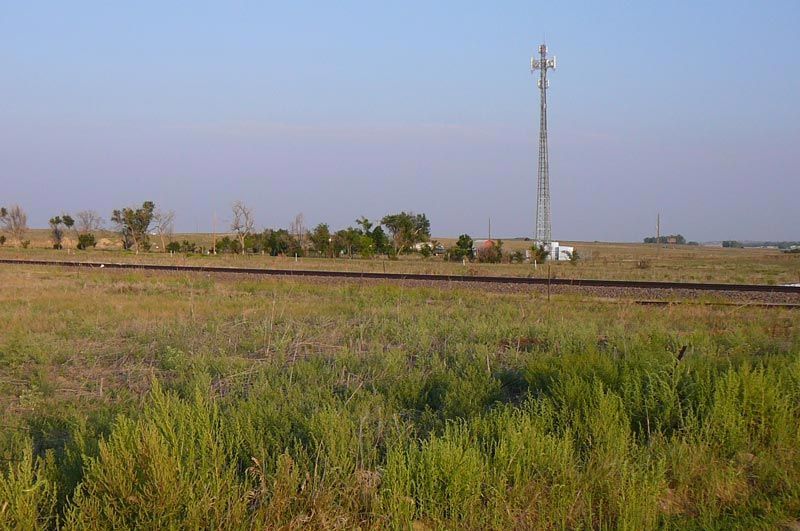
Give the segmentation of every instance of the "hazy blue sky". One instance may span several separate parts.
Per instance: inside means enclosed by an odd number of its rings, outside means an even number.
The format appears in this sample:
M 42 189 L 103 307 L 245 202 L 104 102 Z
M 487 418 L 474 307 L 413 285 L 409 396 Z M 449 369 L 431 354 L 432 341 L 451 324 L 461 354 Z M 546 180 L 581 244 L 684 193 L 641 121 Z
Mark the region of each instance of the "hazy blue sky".
M 176 212 L 180 230 L 210 230 L 213 211 L 225 219 L 231 202 L 240 198 L 254 207 L 259 226 L 285 226 L 301 211 L 310 225 L 325 220 L 338 229 L 361 215 L 373 218 L 402 209 L 428 213 L 435 235 L 484 234 L 489 216 L 496 236 L 532 235 L 534 217 L 539 98 L 528 60 L 544 36 L 559 65 L 551 77 L 550 126 L 553 233 L 555 239 L 638 240 L 654 231 L 656 212 L 662 212 L 662 231 L 682 233 L 691 239 L 800 239 L 800 1 L 771 1 L 565 3 L 551 2 L 196 2 L 3 2 L 0 8 L 0 204 L 21 203 L 34 226 L 44 226 L 51 215 L 93 207 L 107 218 L 111 209 L 151 200 Z

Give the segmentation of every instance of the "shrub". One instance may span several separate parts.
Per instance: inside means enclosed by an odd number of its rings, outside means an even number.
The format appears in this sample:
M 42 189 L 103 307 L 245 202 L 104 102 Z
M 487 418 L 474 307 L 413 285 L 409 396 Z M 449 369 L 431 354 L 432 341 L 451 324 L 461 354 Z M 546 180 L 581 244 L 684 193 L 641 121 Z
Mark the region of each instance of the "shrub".
M 46 476 L 45 469 L 48 462 L 52 467 L 52 456 L 42 459 L 34 456 L 32 444 L 28 441 L 19 452 L 22 459 L 10 461 L 6 470 L 0 472 L 0 526 L 4 529 L 34 529 L 55 528 L 54 509 L 56 505 L 56 485 Z
M 497 243 L 492 245 L 488 245 L 477 250 L 476 255 L 477 261 L 481 263 L 500 263 L 503 256 L 501 246 Z
M 199 252 L 196 244 L 187 240 L 183 240 L 182 242 L 173 241 L 166 245 L 166 251 L 174 253 L 176 252 L 191 253 Z M 219 251 L 219 242 L 217 247 Z
M 85 250 L 91 247 L 96 247 L 96 240 L 94 235 L 90 233 L 86 233 L 78 235 L 78 241 L 77 248 L 81 250 Z
M 143 420 L 119 419 L 109 437 L 100 443 L 99 456 L 90 460 L 69 515 L 69 527 L 81 528 L 98 526 L 102 528 L 228 528 L 244 521 L 247 510 L 247 501 L 242 484 L 236 481 L 237 473 L 226 447 L 219 410 L 198 391 L 192 399 L 185 401 L 162 391 L 156 382 Z
M 539 245 L 533 245 L 531 248 L 531 259 L 538 263 L 543 263 L 551 253 L 547 250 L 543 244 Z
M 240 248 L 240 244 L 238 240 L 233 239 L 228 236 L 226 236 L 216 241 L 216 245 L 215 248 L 217 253 L 239 253 Z
M 568 253 L 569 257 L 569 261 L 571 265 L 576 266 L 581 257 L 580 256 L 577 250 L 574 250 L 570 253 Z

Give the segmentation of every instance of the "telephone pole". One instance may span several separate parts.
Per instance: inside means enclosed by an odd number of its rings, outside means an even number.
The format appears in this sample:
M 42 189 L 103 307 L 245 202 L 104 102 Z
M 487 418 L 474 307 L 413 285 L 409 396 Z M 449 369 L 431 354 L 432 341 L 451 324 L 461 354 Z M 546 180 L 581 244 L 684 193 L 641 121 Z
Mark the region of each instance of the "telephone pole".
M 539 69 L 539 79 L 537 84 L 540 91 L 540 125 L 537 182 L 537 201 L 535 235 L 535 240 L 544 245 L 548 245 L 552 242 L 551 229 L 548 145 L 547 120 L 547 90 L 549 83 L 547 76 L 547 70 L 556 68 L 556 57 L 547 58 L 547 46 L 543 43 L 539 48 L 539 58 L 532 57 L 531 62 L 531 73 Z

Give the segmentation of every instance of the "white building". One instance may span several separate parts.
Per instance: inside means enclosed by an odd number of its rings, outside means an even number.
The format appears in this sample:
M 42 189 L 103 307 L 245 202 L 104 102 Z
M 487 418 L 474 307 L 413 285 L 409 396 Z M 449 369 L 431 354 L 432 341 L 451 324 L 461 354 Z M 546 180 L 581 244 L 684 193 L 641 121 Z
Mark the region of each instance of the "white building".
M 569 261 L 571 258 L 575 248 L 572 246 L 561 245 L 558 241 L 552 241 L 550 244 L 545 246 L 545 249 L 549 251 L 548 259 L 556 261 Z M 538 245 L 538 241 L 534 243 Z

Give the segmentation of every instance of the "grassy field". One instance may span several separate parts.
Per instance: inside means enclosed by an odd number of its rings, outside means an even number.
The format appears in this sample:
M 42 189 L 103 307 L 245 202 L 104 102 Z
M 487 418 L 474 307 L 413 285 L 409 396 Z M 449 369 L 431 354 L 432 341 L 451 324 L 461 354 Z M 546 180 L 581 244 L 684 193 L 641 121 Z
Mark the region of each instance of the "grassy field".
M 399 260 L 373 259 L 339 259 L 256 256 L 183 254 L 171 255 L 156 252 L 137 254 L 112 249 L 85 251 L 48 249 L 47 231 L 31 231 L 32 245 L 29 249 L 12 248 L 8 244 L 0 249 L 0 257 L 188 264 L 296 269 L 315 269 L 407 273 L 432 273 L 466 275 L 545 276 L 549 275 L 561 278 L 579 278 L 777 284 L 800 283 L 800 254 L 787 254 L 774 249 L 729 249 L 693 246 L 664 246 L 637 244 L 585 242 L 564 242 L 575 246 L 581 257 L 577 264 L 553 262 L 535 269 L 532 264 L 494 264 L 446 262 L 440 257 L 423 258 L 418 255 L 404 255 Z M 175 240 L 189 240 L 208 247 L 212 239 L 209 234 L 177 234 Z M 512 239 L 504 243 L 504 249 L 510 251 L 527 249 L 531 243 Z M 442 244 L 451 245 L 452 239 L 440 238 Z M 109 242 L 115 242 L 113 234 L 103 235 Z
M 319 283 L 288 279 L 233 280 L 194 274 L 0 267 L 0 526 L 7 528 L 316 528 L 325 529 L 732 528 L 770 528 L 797 525 L 800 508 L 800 323 L 794 311 L 684 306 L 657 308 L 555 296 L 550 303 L 535 295 L 375 284 Z

